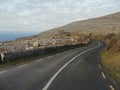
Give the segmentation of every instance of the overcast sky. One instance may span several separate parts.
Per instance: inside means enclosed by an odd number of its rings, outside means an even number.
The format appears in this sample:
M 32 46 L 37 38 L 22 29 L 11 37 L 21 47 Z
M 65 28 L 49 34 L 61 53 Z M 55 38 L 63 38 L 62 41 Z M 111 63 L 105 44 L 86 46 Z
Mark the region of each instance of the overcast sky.
M 40 32 L 56 27 L 63 25 L 64 25 L 71 22 L 85 19 L 90 18 L 101 16 L 107 14 L 113 13 L 119 11 L 120 11 L 120 0 L 0 0 L 0 31 L 36 31 Z

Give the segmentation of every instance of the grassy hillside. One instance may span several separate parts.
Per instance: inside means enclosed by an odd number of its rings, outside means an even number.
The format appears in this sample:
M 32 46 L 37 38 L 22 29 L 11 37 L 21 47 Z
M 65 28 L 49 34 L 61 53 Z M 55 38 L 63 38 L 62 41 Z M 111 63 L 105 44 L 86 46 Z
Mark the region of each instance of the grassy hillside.
M 116 33 L 114 34 L 120 33 L 120 12 L 116 13 L 110 15 L 107 15 L 102 17 L 90 19 L 81 21 L 74 22 L 61 27 L 60 27 L 46 31 L 30 37 L 20 38 L 21 39 L 25 39 L 23 40 L 27 39 L 42 38 L 47 38 L 55 36 L 53 35 L 58 35 L 62 33 L 77 33 L 88 34 L 93 33 L 95 35 L 107 35 L 109 33 Z
M 120 86 L 120 34 L 116 35 L 114 34 L 110 34 L 106 36 L 105 36 L 104 40 L 108 45 L 107 49 L 103 52 L 102 57 L 102 62 L 108 72 L 108 73 L 113 79 L 117 81 Z
M 116 13 L 109 15 L 97 18 L 90 19 L 81 21 L 74 22 L 64 26 L 50 30 L 46 32 L 41 33 L 38 35 L 44 35 L 60 33 L 64 31 L 65 32 L 82 32 L 86 34 L 87 33 L 91 33 L 91 32 L 98 35 L 101 34 L 115 33 L 119 33 L 118 32 L 120 33 L 120 29 L 119 30 L 120 26 L 120 12 L 119 12 L 117 13 Z

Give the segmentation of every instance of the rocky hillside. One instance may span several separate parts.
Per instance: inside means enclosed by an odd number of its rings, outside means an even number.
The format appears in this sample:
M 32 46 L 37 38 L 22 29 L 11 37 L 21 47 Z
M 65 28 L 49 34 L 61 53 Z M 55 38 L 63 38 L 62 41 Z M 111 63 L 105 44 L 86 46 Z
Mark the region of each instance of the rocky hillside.
M 120 12 L 116 13 L 109 15 L 97 18 L 90 19 L 81 21 L 74 22 L 69 24 L 62 27 L 56 28 L 46 32 L 42 33 L 43 34 L 51 34 L 55 33 L 53 34 L 64 32 L 79 32 L 88 33 L 92 33 L 90 32 L 97 34 L 101 34 L 116 33 L 120 33 Z M 41 36 L 41 33 L 40 34 Z
M 0 43 L 0 47 L 2 50 L 3 51 L 6 53 L 16 52 L 20 52 L 36 49 L 41 49 L 39 48 L 43 49 L 46 48 L 57 47 L 73 45 L 85 45 L 89 43 L 90 43 L 91 40 L 90 39 L 88 35 L 81 35 L 78 33 L 79 34 L 73 33 L 67 33 L 63 32 L 55 35 L 51 34 L 53 35 L 44 36 L 38 35 L 28 37 L 20 38 L 16 39 L 16 40 L 4 42 Z
M 56 35 L 63 33 L 74 33 L 72 32 L 76 33 L 74 32 L 79 33 L 88 34 L 92 33 L 98 35 L 103 34 L 101 35 L 106 35 L 110 33 L 114 33 L 116 34 L 120 33 L 120 12 L 116 13 L 105 16 L 97 18 L 90 19 L 81 21 L 74 22 L 61 27 L 56 28 L 51 30 L 40 33 L 38 35 L 30 36 L 32 37 L 19 38 L 22 39 L 28 39 L 32 38 L 30 39 L 37 38 L 48 38 L 53 36 Z
M 40 33 L 37 35 L 31 36 L 29 37 L 19 38 L 13 41 L 6 42 L 2 43 L 0 43 L 0 47 L 1 47 L 8 51 L 9 52 L 21 51 L 26 50 L 37 48 L 51 47 L 58 46 L 74 44 L 82 43 L 86 43 L 90 41 L 89 37 L 93 34 L 96 35 L 106 35 L 110 33 L 114 33 L 116 34 L 120 33 L 120 12 L 116 13 L 109 15 L 97 18 L 90 19 L 81 21 L 74 22 L 69 24 L 62 27 L 57 28 L 41 33 Z

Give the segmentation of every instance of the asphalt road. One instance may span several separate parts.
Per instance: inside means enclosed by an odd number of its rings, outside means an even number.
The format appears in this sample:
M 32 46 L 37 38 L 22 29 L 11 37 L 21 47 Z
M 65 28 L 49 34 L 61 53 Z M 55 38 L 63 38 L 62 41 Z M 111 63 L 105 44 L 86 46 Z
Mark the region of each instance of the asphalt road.
M 120 89 L 116 83 L 110 79 L 106 73 L 105 73 L 100 61 L 100 53 L 103 49 L 105 46 L 104 42 L 95 40 L 91 45 L 85 47 L 79 48 L 74 49 L 67 51 L 54 55 L 37 60 L 32 61 L 27 63 L 16 65 L 10 67 L 4 68 L 0 68 L 0 90 L 120 90 Z

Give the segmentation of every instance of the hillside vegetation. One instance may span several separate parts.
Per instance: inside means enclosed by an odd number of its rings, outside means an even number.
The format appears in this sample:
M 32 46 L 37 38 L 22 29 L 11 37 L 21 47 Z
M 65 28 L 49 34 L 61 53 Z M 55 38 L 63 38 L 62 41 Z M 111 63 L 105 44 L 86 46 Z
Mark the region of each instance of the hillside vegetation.
M 116 13 L 109 15 L 97 18 L 90 19 L 81 21 L 74 22 L 61 27 L 50 30 L 46 32 L 45 32 L 38 34 L 43 36 L 45 35 L 49 35 L 53 34 L 52 35 L 57 33 L 57 34 L 63 31 L 66 32 L 80 32 L 85 34 L 92 33 L 98 35 L 102 34 L 103 35 L 107 35 L 109 33 L 116 33 L 114 34 L 120 33 L 120 12 Z
M 104 40 L 107 44 L 108 46 L 104 52 L 103 51 L 102 58 L 102 62 L 108 72 L 108 73 L 113 79 L 117 81 L 120 86 L 120 34 L 116 35 L 114 34 L 110 34 L 106 36 L 105 36 Z

